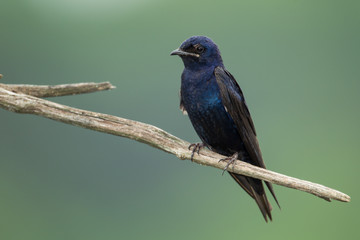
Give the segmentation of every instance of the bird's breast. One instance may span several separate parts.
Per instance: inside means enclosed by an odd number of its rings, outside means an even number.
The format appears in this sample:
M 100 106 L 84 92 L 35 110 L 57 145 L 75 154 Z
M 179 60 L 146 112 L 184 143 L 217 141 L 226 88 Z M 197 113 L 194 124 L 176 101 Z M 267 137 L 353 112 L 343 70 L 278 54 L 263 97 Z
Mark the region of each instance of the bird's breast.
M 181 92 L 181 96 L 184 106 L 193 125 L 197 133 L 203 142 L 209 146 L 213 150 L 226 155 L 243 150 L 243 145 L 234 122 L 223 105 L 221 100 L 219 88 L 214 78 L 203 82 L 197 82 L 194 84 L 182 84 Z

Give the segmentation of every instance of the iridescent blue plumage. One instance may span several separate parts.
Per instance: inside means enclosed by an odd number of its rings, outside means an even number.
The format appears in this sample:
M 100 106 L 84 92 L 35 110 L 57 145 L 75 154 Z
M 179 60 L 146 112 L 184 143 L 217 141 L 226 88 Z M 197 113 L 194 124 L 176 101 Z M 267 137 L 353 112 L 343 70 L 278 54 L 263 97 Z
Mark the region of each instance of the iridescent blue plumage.
M 217 85 L 213 69 L 199 74 L 194 74 L 190 70 L 185 70 L 182 76 L 181 93 L 182 104 L 186 110 L 195 129 L 203 143 L 211 149 L 225 155 L 236 152 L 243 148 L 241 141 L 233 141 L 233 139 L 240 139 L 234 122 L 228 114 L 223 106 L 218 85 Z
M 180 107 L 187 112 L 194 128 L 205 146 L 223 155 L 230 156 L 234 154 L 238 154 L 240 159 L 257 166 L 265 168 L 260 149 L 258 143 L 254 126 L 242 92 L 232 75 L 225 68 L 218 47 L 211 39 L 203 36 L 195 36 L 188 39 L 181 44 L 180 48 L 172 52 L 171 55 L 177 55 L 182 58 L 185 67 L 181 77 L 181 100 Z M 268 216 L 271 220 L 271 206 L 267 199 L 262 182 L 260 180 L 236 174 L 229 173 L 243 189 L 256 201 L 266 221 Z M 277 202 L 271 183 L 265 183 Z

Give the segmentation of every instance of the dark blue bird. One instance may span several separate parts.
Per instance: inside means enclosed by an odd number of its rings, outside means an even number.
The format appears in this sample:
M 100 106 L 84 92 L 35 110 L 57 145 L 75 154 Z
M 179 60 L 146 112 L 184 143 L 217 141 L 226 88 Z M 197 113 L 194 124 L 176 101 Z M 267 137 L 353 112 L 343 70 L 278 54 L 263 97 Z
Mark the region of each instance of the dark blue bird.
M 195 130 L 203 143 L 199 144 L 191 144 L 194 148 L 193 153 L 204 146 L 222 155 L 229 156 L 228 160 L 240 159 L 254 165 L 265 168 L 265 166 L 256 136 L 256 131 L 244 98 L 242 91 L 234 78 L 225 68 L 217 45 L 210 38 L 203 36 L 193 36 L 182 43 L 180 47 L 172 52 L 171 55 L 179 55 L 183 61 L 185 67 L 181 77 L 181 94 L 180 107 L 183 112 L 187 113 Z M 257 179 L 229 172 L 236 182 L 255 200 L 263 215 L 266 221 L 268 217 L 272 220 L 271 212 L 272 208 L 267 198 L 262 181 Z M 276 202 L 279 206 L 271 183 L 265 182 Z

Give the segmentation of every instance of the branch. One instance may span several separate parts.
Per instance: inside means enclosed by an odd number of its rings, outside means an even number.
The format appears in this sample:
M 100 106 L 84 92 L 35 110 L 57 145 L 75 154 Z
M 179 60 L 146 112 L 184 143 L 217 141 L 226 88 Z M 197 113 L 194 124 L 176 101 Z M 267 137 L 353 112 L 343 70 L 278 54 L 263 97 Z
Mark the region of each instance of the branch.
M 76 94 L 113 88 L 111 84 L 104 88 L 100 87 L 107 83 L 95 84 L 98 88 L 90 90 L 84 90 L 88 84 L 77 84 L 52 86 L 36 86 L 20 85 L 21 87 L 11 88 L 18 85 L 0 85 L 0 107 L 13 112 L 39 115 L 51 119 L 69 124 L 89 129 L 110 134 L 128 138 L 144 143 L 174 155 L 183 160 L 191 158 L 191 151 L 187 150 L 190 143 L 176 137 L 154 126 L 139 122 L 110 115 L 93 112 L 74 108 L 59 104 L 21 93 L 17 93 L 12 91 L 22 92 L 44 97 L 59 96 L 70 94 Z M 279 185 L 304 191 L 328 200 L 332 199 L 345 202 L 350 202 L 350 197 L 343 193 L 325 186 L 307 181 L 287 176 L 240 161 L 236 161 L 227 171 L 256 178 Z M 225 157 L 204 148 L 199 155 L 195 154 L 193 161 L 199 164 L 224 169 L 227 164 L 224 162 L 219 162 L 218 160 Z M 46 92 L 46 94 L 37 94 L 40 92 Z M 72 89 L 70 92 L 63 89 Z
M 50 86 L 46 85 L 28 85 L 6 84 L 0 84 L 0 88 L 17 93 L 21 93 L 41 98 L 61 96 L 88 93 L 105 90 L 116 88 L 108 82 L 103 82 L 101 83 L 89 83 L 67 84 Z

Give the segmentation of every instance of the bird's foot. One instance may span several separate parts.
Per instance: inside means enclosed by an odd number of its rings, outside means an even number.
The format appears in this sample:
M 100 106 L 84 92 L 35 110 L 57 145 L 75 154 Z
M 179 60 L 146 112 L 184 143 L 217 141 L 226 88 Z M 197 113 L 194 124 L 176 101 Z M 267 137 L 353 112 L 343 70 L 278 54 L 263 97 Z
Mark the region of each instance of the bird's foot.
M 197 152 L 198 156 L 201 149 L 202 148 L 205 146 L 204 143 L 192 143 L 194 144 L 190 144 L 188 148 L 190 151 L 192 147 L 193 148 L 192 150 L 191 159 L 189 160 L 193 161 L 193 157 L 195 152 Z
M 222 176 L 224 173 L 232 163 L 233 165 L 238 158 L 239 154 L 240 153 L 235 153 L 229 157 L 225 158 L 219 160 L 218 162 L 223 162 L 221 161 L 227 162 L 227 163 L 224 169 L 223 168 Z

